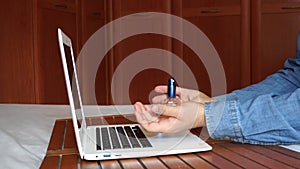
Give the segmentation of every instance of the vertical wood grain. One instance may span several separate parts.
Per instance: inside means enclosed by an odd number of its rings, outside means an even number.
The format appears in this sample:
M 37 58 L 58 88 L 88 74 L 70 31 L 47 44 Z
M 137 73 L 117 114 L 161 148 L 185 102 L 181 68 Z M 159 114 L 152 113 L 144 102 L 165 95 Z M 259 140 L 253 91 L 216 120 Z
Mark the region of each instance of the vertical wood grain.
M 1 6 L 0 15 L 1 24 L 0 49 L 0 83 L 1 81 L 0 90 L 0 103 L 35 103 L 35 90 L 34 81 L 35 75 L 34 71 L 33 50 L 33 35 L 32 0 L 21 0 L 19 1 L 1 1 L 0 6 Z

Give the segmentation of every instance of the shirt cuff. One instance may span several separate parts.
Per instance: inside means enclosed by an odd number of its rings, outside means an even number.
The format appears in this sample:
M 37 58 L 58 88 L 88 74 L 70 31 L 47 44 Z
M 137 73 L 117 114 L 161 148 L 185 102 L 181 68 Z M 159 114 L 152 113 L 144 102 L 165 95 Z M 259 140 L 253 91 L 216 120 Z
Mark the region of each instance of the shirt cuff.
M 211 138 L 216 139 L 231 140 L 239 142 L 243 142 L 244 141 L 241 129 L 239 122 L 239 112 L 237 99 L 236 94 L 233 93 L 229 94 L 216 97 L 214 97 L 214 102 L 205 103 L 204 107 L 206 123 L 207 129 Z

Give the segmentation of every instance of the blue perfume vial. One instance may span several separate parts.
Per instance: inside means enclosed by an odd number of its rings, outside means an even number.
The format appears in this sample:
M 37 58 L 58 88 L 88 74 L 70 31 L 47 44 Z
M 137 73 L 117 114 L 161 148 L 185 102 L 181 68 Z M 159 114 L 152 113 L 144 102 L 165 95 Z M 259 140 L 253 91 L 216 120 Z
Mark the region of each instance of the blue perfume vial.
M 166 104 L 168 104 L 170 106 L 175 106 L 181 103 L 179 98 L 176 97 L 176 86 L 174 78 L 170 78 L 168 82 L 168 93 L 167 91 L 168 96 L 166 100 Z

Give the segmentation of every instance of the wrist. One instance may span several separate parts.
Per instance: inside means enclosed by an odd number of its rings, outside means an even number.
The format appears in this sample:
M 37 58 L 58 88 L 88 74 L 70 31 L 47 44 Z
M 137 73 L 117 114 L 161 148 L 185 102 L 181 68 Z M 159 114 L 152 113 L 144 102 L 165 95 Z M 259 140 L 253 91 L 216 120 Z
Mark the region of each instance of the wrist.
M 198 110 L 196 114 L 196 118 L 195 122 L 193 126 L 195 128 L 197 127 L 201 127 L 205 126 L 205 120 L 204 113 L 205 115 L 204 110 L 204 104 L 200 103 L 198 106 Z

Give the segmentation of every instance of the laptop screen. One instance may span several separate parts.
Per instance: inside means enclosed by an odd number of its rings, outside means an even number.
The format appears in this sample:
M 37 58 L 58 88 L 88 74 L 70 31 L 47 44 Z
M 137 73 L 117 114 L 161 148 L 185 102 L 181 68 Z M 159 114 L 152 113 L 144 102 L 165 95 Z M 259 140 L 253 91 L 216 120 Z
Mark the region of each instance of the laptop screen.
M 80 102 L 79 93 L 80 89 L 79 91 L 78 81 L 76 80 L 75 73 L 76 75 L 77 76 L 75 63 L 73 59 L 74 59 L 71 54 L 71 48 L 65 44 L 64 45 L 65 56 L 66 60 L 68 69 L 69 76 L 69 80 L 72 92 L 73 99 L 75 111 L 76 114 L 78 127 L 81 128 L 82 118 L 81 106 Z

